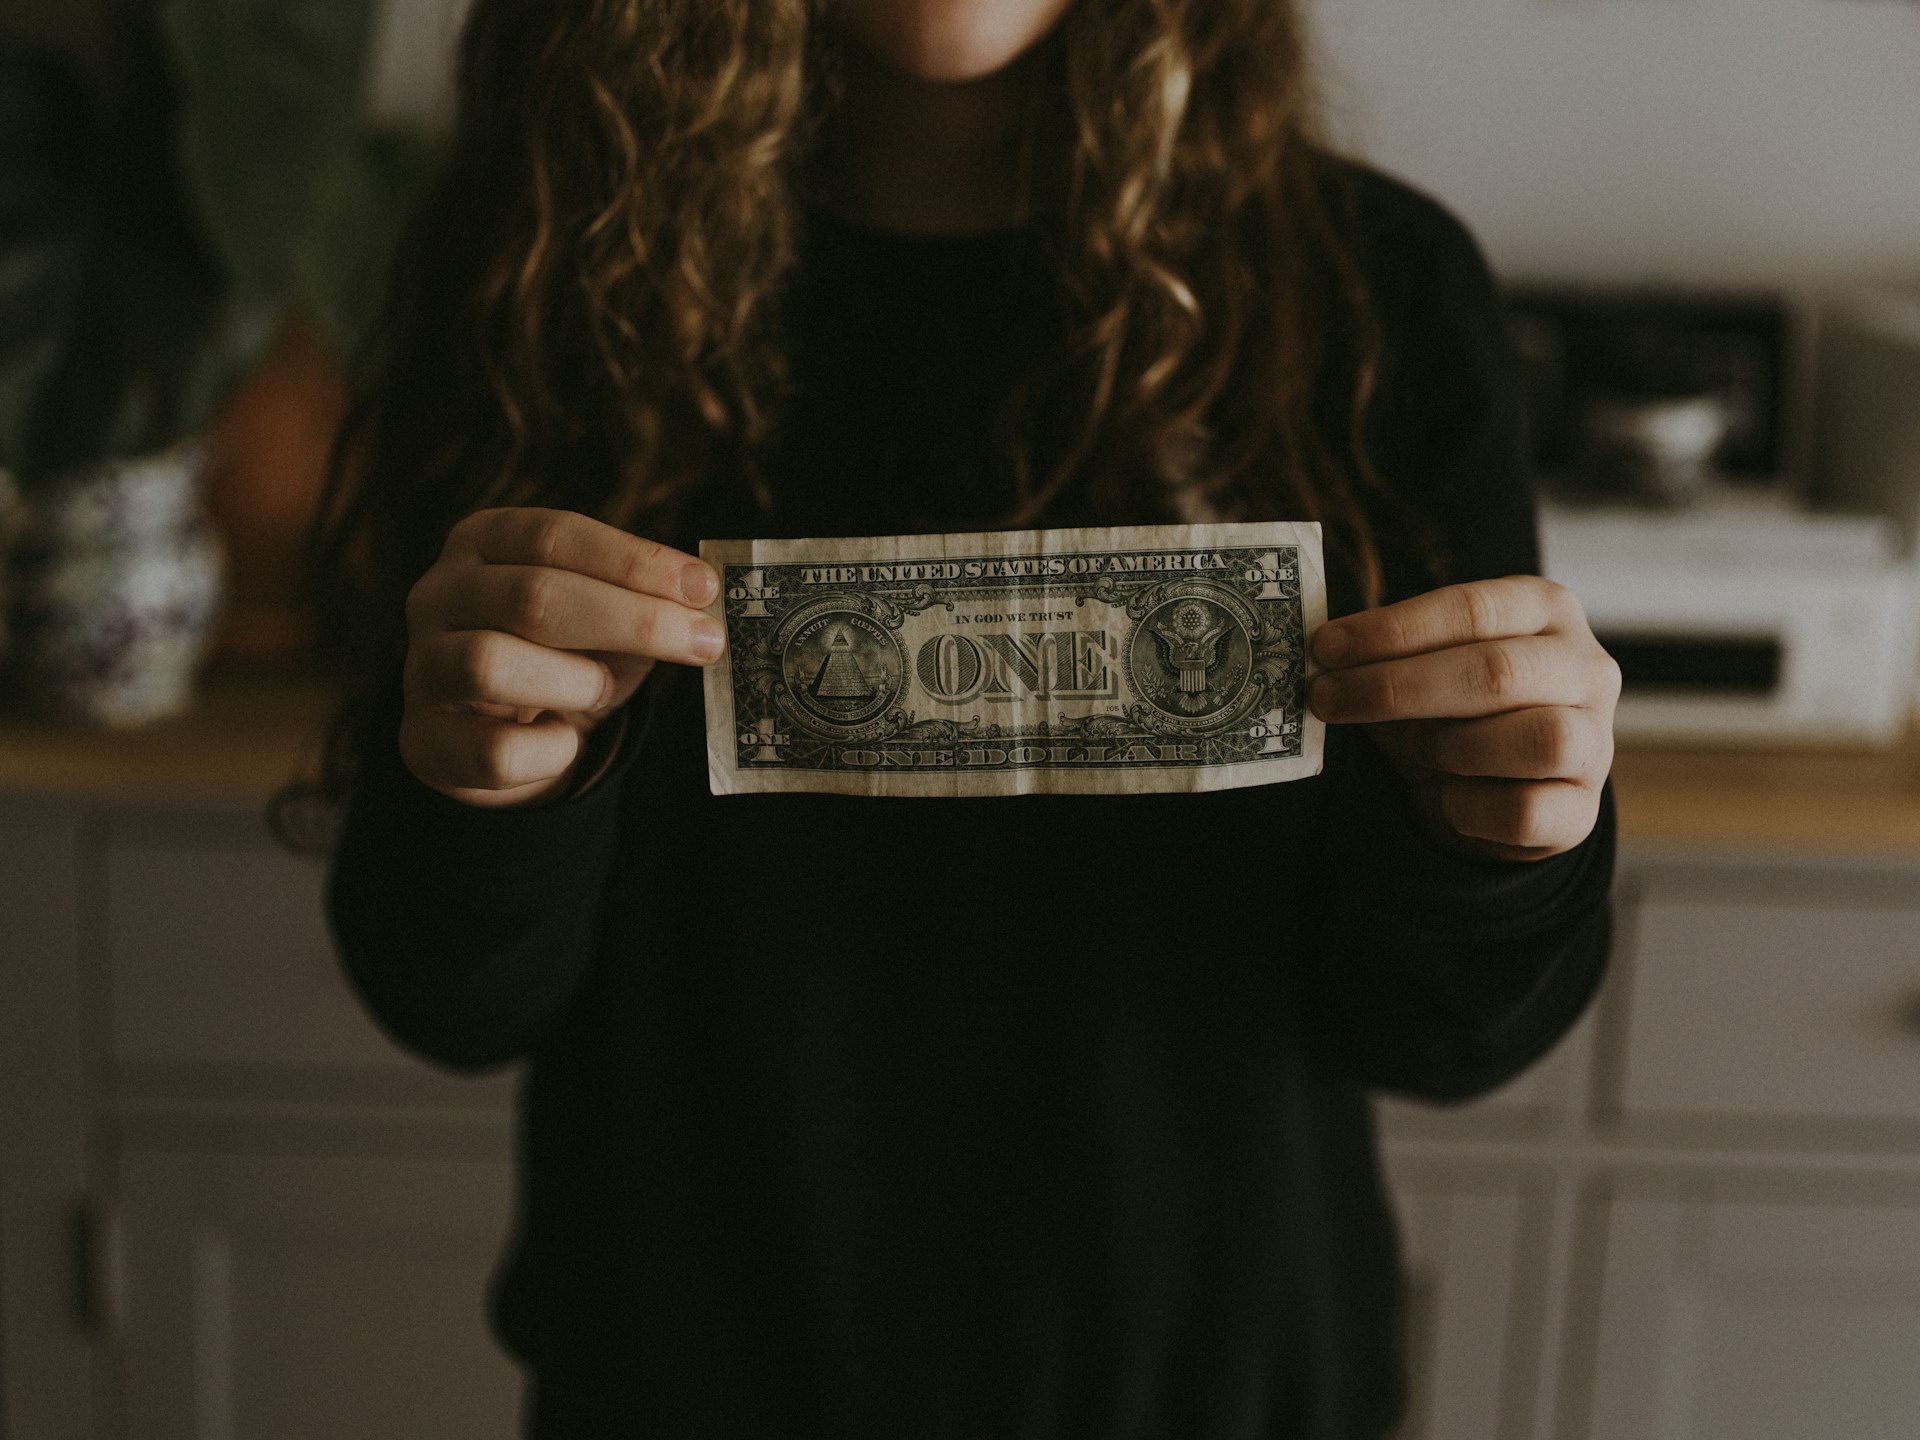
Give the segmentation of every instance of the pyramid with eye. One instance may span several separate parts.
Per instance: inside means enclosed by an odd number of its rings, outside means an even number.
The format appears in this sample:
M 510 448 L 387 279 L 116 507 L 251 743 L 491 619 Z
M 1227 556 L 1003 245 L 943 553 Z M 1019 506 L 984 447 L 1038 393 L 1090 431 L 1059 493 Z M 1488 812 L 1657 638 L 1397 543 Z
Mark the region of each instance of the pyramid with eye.
M 827 653 L 818 670 L 811 687 L 811 693 L 818 699 L 866 701 L 876 693 L 860 665 L 847 632 L 842 628 L 836 632 L 827 647 Z

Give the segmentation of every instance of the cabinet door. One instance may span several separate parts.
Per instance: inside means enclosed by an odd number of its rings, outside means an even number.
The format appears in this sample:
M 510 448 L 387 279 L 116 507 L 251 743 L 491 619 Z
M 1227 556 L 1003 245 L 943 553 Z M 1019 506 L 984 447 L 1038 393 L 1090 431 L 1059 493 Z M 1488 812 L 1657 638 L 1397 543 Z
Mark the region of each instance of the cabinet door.
M 329 1440 L 404 1436 L 409 1440 L 507 1440 L 518 1433 L 519 1373 L 484 1328 L 485 1289 L 508 1226 L 512 1170 L 506 1160 L 235 1154 L 131 1148 L 120 1153 L 119 1200 L 125 1228 L 124 1431 L 129 1440 Z
M 1700 1180 L 1667 1188 L 1649 1184 L 1625 1187 L 1600 1203 L 1605 1236 L 1593 1385 L 1584 1423 L 1568 1430 L 1594 1440 L 1912 1440 L 1920 1410 L 1920 1190 L 1853 1194 L 1840 1187 L 1755 1193 L 1724 1180 Z
M 1521 1180 L 1499 1176 L 1462 1175 L 1452 1167 L 1397 1166 L 1390 1186 L 1400 1225 L 1408 1290 L 1407 1353 L 1411 1386 L 1408 1415 L 1396 1440 L 1489 1440 L 1522 1433 L 1525 1392 L 1534 1352 L 1517 1343 L 1523 1333 L 1538 1327 L 1521 1325 L 1521 1298 L 1538 1292 L 1528 1268 L 1535 1249 L 1523 1246 L 1522 1238 L 1538 1232 L 1539 1197 Z
M 340 1100 L 503 1111 L 511 1102 L 511 1076 L 454 1077 L 420 1063 L 389 1042 L 352 993 L 336 956 L 324 916 L 322 866 L 281 851 L 256 813 L 126 805 L 102 815 L 100 858 L 86 901 L 95 909 L 96 974 L 105 991 L 99 1002 L 114 1091 L 121 1097 L 227 1103 L 241 1096 L 300 1103 Z
M 81 911 L 75 878 L 82 837 L 77 807 L 56 801 L 0 796 L 0 1436 L 23 1440 L 81 1440 L 92 1433 L 93 1348 L 75 1307 L 74 1208 L 89 1183 L 84 1140 L 90 1098 L 79 962 Z
M 1631 980 L 1609 998 L 1628 1002 L 1617 1024 L 1620 1044 L 1610 1108 L 1634 1130 L 1711 1138 L 1779 1135 L 1827 1144 L 1840 1135 L 1908 1150 L 1920 1136 L 1920 909 L 1912 876 L 1871 885 L 1865 876 L 1683 871 L 1649 889 L 1634 911 Z

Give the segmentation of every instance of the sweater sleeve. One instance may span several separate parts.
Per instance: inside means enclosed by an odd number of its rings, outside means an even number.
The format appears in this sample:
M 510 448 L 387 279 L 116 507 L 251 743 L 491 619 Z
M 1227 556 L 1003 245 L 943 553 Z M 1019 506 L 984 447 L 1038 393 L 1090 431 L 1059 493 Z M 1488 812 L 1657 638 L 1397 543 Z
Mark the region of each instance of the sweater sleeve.
M 1579 847 L 1541 862 L 1469 859 L 1442 845 L 1419 821 L 1397 772 L 1361 729 L 1330 726 L 1326 767 L 1329 811 L 1325 870 L 1306 980 L 1317 1036 L 1331 1058 L 1369 1086 L 1442 1102 L 1470 1099 L 1512 1078 L 1551 1048 L 1585 1009 L 1601 979 L 1610 949 L 1615 822 L 1610 782 L 1594 830 Z M 1388 355 L 1368 436 L 1385 487 L 1426 518 L 1439 543 L 1445 583 L 1538 571 L 1538 552 L 1519 362 L 1508 339 L 1499 292 L 1479 248 L 1459 222 L 1426 198 L 1398 188 L 1392 209 L 1371 240 Z M 1432 588 L 1435 581 L 1390 558 L 1408 547 L 1388 545 L 1390 599 Z
M 522 808 L 486 809 L 465 805 L 423 783 L 407 768 L 397 746 L 402 698 L 397 677 L 387 684 L 367 732 L 371 738 L 328 865 L 324 895 L 327 920 L 344 971 L 370 1014 L 398 1045 L 456 1072 L 479 1072 L 524 1056 L 569 1004 L 593 960 L 605 886 L 616 842 L 622 776 L 634 760 L 646 687 L 590 734 L 578 773 L 589 778 L 550 800 Z

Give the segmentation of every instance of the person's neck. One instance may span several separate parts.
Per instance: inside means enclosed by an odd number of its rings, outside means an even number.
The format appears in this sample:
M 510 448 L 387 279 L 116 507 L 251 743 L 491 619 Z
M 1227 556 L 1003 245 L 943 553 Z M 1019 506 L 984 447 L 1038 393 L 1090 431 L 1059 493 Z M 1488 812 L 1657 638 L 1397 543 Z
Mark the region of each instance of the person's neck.
M 1024 220 L 1023 143 L 1037 56 L 1030 54 L 999 72 L 975 81 L 949 83 L 926 81 L 901 73 L 849 43 L 844 59 L 845 99 L 824 127 L 814 167 L 817 200 L 845 219 L 877 229 L 922 234 L 966 233 L 1014 225 Z

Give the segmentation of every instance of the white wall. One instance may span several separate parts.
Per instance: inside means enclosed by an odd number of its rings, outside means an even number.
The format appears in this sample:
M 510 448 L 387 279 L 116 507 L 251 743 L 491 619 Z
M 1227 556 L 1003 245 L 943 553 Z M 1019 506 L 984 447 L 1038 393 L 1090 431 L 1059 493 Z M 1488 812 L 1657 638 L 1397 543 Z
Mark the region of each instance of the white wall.
M 384 118 L 444 123 L 451 111 L 451 75 L 453 52 L 470 0 L 384 0 L 370 98 L 371 111 Z
M 1340 136 L 1377 160 L 1438 194 L 1468 220 L 1506 277 L 1776 285 L 1803 292 L 1857 279 L 1920 276 L 1920 0 L 1305 0 L 1316 19 Z M 388 0 L 375 104 L 387 114 L 444 115 L 446 57 L 468 0 Z
M 1920 4 L 1913 0 L 1312 0 L 1340 135 L 1377 160 L 1440 195 L 1474 227 L 1503 275 L 1530 278 L 1780 285 L 1803 293 L 1861 279 L 1920 277 Z

